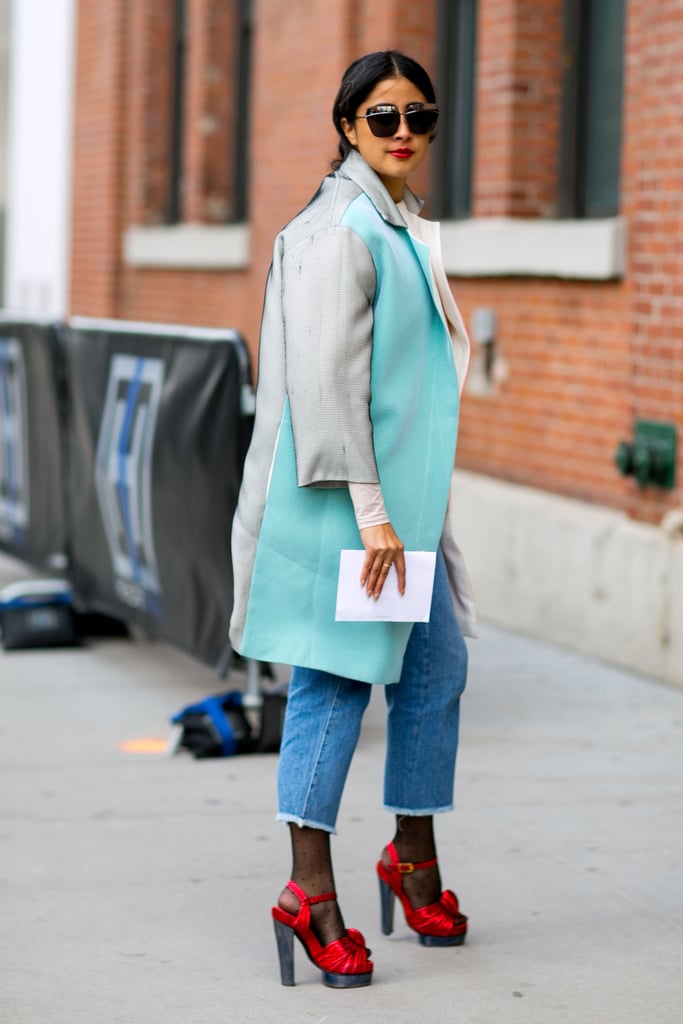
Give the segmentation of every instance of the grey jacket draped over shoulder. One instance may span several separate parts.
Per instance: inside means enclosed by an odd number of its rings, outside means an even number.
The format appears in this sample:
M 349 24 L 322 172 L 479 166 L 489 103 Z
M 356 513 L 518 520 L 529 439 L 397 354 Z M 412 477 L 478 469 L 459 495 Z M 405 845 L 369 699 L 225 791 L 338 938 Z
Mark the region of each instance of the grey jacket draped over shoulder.
M 354 150 L 335 173 L 325 178 L 313 199 L 277 236 L 266 291 L 261 332 L 255 426 L 233 525 L 232 554 L 235 578 L 235 602 L 230 631 L 232 646 L 246 657 L 309 667 L 373 683 L 397 682 L 412 623 L 334 621 L 340 550 L 362 547 L 347 482 L 379 482 L 391 523 L 407 550 L 444 550 L 458 620 L 465 635 L 475 635 L 474 607 L 467 572 L 452 536 L 448 512 L 459 415 L 459 402 L 470 346 L 453 302 L 453 342 L 436 293 L 428 246 L 409 232 L 406 222 L 378 176 Z M 410 211 L 419 212 L 420 201 L 407 188 L 403 198 Z

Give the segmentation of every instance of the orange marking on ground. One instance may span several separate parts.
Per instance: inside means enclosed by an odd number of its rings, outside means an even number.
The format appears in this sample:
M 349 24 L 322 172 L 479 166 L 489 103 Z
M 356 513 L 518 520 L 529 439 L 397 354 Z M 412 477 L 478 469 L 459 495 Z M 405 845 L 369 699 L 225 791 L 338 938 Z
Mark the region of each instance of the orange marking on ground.
M 166 739 L 144 737 L 124 741 L 119 744 L 119 749 L 127 753 L 148 754 L 157 754 L 165 752 L 167 745 Z

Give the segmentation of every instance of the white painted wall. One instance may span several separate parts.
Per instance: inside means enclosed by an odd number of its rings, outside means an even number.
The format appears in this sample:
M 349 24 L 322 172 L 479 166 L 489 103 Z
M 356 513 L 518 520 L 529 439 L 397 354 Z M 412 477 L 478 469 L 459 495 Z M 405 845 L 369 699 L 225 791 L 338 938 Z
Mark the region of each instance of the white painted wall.
M 76 0 L 11 0 L 9 94 L 7 150 L 7 220 L 5 254 L 5 308 L 30 314 L 64 315 L 68 310 L 71 195 L 72 128 L 75 14 Z
M 482 618 L 620 665 L 627 669 L 683 686 L 683 510 L 670 513 L 662 528 L 635 522 L 619 512 L 462 471 L 456 470 L 452 502 L 454 531 L 472 577 L 478 612 Z M 501 685 L 505 684 L 503 664 Z

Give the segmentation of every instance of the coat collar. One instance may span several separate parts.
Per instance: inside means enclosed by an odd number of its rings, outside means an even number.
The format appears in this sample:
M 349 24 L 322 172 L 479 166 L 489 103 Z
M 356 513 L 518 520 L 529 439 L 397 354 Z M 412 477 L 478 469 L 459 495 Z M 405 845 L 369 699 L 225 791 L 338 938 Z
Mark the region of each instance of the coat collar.
M 345 159 L 337 172 L 354 181 L 370 199 L 384 220 L 397 227 L 406 227 L 406 223 L 392 198 L 381 180 L 357 151 L 353 149 Z M 410 211 L 418 214 L 424 205 L 422 200 L 418 197 L 406 186 L 404 190 L 403 200 Z

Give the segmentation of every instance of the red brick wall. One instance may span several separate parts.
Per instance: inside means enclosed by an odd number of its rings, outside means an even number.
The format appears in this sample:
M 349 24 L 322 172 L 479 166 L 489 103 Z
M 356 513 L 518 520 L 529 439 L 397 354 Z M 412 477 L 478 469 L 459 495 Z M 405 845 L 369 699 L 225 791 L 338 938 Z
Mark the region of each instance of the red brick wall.
M 683 85 L 680 69 L 683 52 L 683 9 L 677 0 L 666 0 L 655 7 L 644 0 L 629 0 L 626 43 L 622 210 L 628 224 L 628 266 L 624 281 L 598 284 L 527 279 L 452 282 L 467 321 L 475 306 L 490 306 L 498 313 L 498 352 L 506 364 L 507 378 L 491 395 L 467 397 L 458 454 L 462 466 L 536 487 L 624 509 L 634 516 L 654 523 L 683 497 L 683 247 L 683 133 L 680 120 Z M 480 0 L 474 207 L 476 215 L 542 215 L 552 212 L 555 187 L 552 153 L 558 138 L 561 54 L 561 12 L 555 0 L 522 3 L 515 0 Z M 677 423 L 679 430 L 678 486 L 675 493 L 640 487 L 616 473 L 613 459 L 618 440 L 630 438 L 635 417 Z
M 109 0 L 105 3 L 83 0 L 79 5 L 76 47 L 76 99 L 74 133 L 74 148 L 71 292 L 72 311 L 114 317 L 118 312 L 119 261 L 122 205 L 125 179 L 123 156 L 123 58 L 126 40 L 123 0 Z
M 628 0 L 622 206 L 628 225 L 628 269 L 623 281 L 596 283 L 535 278 L 452 281 L 467 323 L 475 306 L 492 306 L 498 318 L 497 350 L 507 373 L 489 395 L 468 395 L 464 404 L 459 453 L 461 466 L 625 510 L 653 522 L 683 495 L 683 436 L 681 440 L 676 494 L 641 489 L 618 474 L 612 461 L 618 441 L 630 437 L 634 416 L 683 422 L 683 133 L 680 120 L 683 97 L 683 11 L 680 0 Z M 275 233 L 310 197 L 337 150 L 329 113 L 342 71 L 355 56 L 372 49 L 399 47 L 435 69 L 437 4 L 400 0 L 255 0 L 249 179 L 251 261 L 244 272 L 137 270 L 121 264 L 121 235 L 127 225 L 160 222 L 167 206 L 169 0 L 80 0 L 76 97 L 72 309 L 74 313 L 238 327 L 256 352 L 263 289 Z M 548 217 L 557 211 L 562 61 L 562 0 L 479 0 L 473 210 L 476 216 Z M 234 133 L 232 6 L 227 0 L 188 0 L 188 64 L 183 211 L 186 220 L 218 222 L 230 202 L 230 139 Z M 419 193 L 429 192 L 429 167 L 413 183 Z
M 489 396 L 467 395 L 459 444 L 459 464 L 466 468 L 488 472 L 507 480 L 617 507 L 623 505 L 626 487 L 612 464 L 617 441 L 630 435 L 631 416 L 628 346 L 628 324 L 621 285 L 554 281 L 524 282 L 511 279 L 492 282 L 454 282 L 454 292 L 467 322 L 474 306 L 490 306 L 496 311 L 498 327 L 497 352 L 506 365 L 507 377 Z
M 680 116 L 683 109 L 683 6 L 679 0 L 660 0 L 655 6 L 644 0 L 630 0 L 626 66 L 625 148 L 623 166 L 623 207 L 629 223 L 629 326 L 630 387 L 632 411 L 634 416 L 677 422 L 679 430 L 678 501 L 683 504 L 683 123 Z M 664 503 L 656 492 L 629 490 L 629 507 L 637 516 L 656 520 Z

